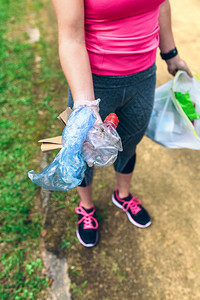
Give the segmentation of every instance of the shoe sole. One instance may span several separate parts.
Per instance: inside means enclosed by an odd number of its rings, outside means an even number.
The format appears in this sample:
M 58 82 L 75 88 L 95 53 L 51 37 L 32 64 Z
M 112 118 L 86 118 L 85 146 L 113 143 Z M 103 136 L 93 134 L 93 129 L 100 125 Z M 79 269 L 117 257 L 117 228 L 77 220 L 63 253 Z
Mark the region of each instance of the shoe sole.
M 128 217 L 130 222 L 134 225 L 140 228 L 145 228 L 150 226 L 151 225 L 151 221 L 150 221 L 144 225 L 140 224 L 133 220 L 129 212 L 127 210 L 126 213 Z M 113 194 L 112 196 L 112 200 L 113 204 L 117 206 L 117 207 L 122 209 L 122 205 L 120 205 L 115 199 Z
M 96 239 L 95 243 L 91 244 L 87 244 L 83 242 L 85 241 L 82 240 L 78 231 L 78 230 L 77 228 L 76 233 L 77 237 L 79 241 L 83 246 L 88 247 L 93 247 L 97 244 L 98 240 L 98 233 L 97 231 Z

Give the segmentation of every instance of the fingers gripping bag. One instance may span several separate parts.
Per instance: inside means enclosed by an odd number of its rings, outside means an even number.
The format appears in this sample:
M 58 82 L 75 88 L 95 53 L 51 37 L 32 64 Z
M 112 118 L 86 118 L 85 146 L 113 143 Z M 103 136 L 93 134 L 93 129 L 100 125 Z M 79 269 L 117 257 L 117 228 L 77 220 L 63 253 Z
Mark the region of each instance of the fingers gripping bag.
M 93 110 L 89 107 L 85 106 L 81 106 L 76 108 L 71 114 L 62 134 L 62 148 L 57 155 L 53 161 L 39 174 L 32 170 L 28 172 L 28 175 L 31 180 L 38 185 L 48 190 L 61 191 L 67 191 L 75 187 L 81 183 L 84 177 L 84 173 L 86 169 L 86 163 L 83 158 L 81 154 L 83 144 L 88 132 L 94 123 L 96 119 Z
M 168 148 L 186 148 L 200 150 L 200 82 L 197 76 L 192 78 L 189 77 L 185 71 L 178 71 L 176 75 L 173 79 L 156 89 L 154 105 L 149 124 L 145 135 L 154 141 Z

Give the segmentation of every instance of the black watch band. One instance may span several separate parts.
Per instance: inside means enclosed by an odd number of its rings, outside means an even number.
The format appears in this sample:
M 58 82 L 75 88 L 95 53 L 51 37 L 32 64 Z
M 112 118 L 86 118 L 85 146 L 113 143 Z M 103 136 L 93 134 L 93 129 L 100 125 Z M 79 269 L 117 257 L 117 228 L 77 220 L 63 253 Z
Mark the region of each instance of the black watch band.
M 175 48 L 166 53 L 164 53 L 160 52 L 161 57 L 163 60 L 167 60 L 172 58 L 176 56 L 178 53 L 176 46 Z

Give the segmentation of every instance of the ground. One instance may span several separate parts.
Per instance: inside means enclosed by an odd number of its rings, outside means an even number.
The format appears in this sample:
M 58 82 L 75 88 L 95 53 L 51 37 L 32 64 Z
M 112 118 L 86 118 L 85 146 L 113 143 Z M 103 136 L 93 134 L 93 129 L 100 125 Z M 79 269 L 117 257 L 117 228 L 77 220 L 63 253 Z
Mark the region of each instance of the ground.
M 137 164 L 131 186 L 131 191 L 140 198 L 152 217 L 152 225 L 147 229 L 138 229 L 129 222 L 127 216 L 112 204 L 111 195 L 115 187 L 114 172 L 112 168 L 96 168 L 94 184 L 94 194 L 95 202 L 100 219 L 100 242 L 94 249 L 87 249 L 78 243 L 72 244 L 70 251 L 60 249 L 57 245 L 57 240 L 51 236 L 52 226 L 60 232 L 60 227 L 75 233 L 76 219 L 71 217 L 72 212 L 66 209 L 65 213 L 61 212 L 56 215 L 56 222 L 50 209 L 46 224 L 47 236 L 46 243 L 47 249 L 55 252 L 62 257 L 66 257 L 69 265 L 72 285 L 79 289 L 74 289 L 73 299 L 86 299 L 109 300 L 127 299 L 144 300 L 148 299 L 155 300 L 169 299 L 174 300 L 195 300 L 200 299 L 200 262 L 199 258 L 200 242 L 200 224 L 199 211 L 200 205 L 199 201 L 200 189 L 199 181 L 200 165 L 199 151 L 182 149 L 172 150 L 164 148 L 145 137 L 139 146 Z M 181 56 L 188 64 L 193 71 L 199 73 L 200 57 L 199 59 L 200 47 L 198 40 L 200 29 L 200 3 L 196 0 L 176 1 L 171 2 L 172 8 L 173 28 L 177 47 Z M 157 66 L 157 86 L 171 79 L 166 69 L 165 63 L 160 59 L 158 53 Z
M 71 291 L 73 300 L 124 300 L 128 299 L 141 300 L 200 300 L 200 262 L 199 258 L 200 244 L 200 220 L 199 216 L 200 174 L 200 160 L 199 151 L 184 149 L 172 150 L 164 148 L 145 137 L 138 147 L 137 163 L 131 185 L 131 192 L 139 197 L 152 218 L 152 225 L 146 229 L 137 228 L 130 223 L 126 215 L 112 204 L 111 195 L 115 187 L 114 171 L 112 167 L 104 168 L 96 168 L 93 193 L 99 222 L 100 241 L 97 246 L 91 249 L 84 248 L 75 238 L 76 224 L 77 217 L 74 212 L 74 208 L 78 205 L 79 201 L 76 191 L 71 191 L 66 194 L 62 192 L 55 192 L 51 194 L 43 219 L 41 234 L 41 246 L 40 251 L 31 251 L 38 257 L 44 248 L 53 253 L 59 258 L 66 259 L 69 266 L 69 275 L 71 282 Z M 36 65 L 31 71 L 34 75 L 31 79 L 36 100 L 34 114 L 28 116 L 25 132 L 36 125 L 33 123 L 37 120 L 37 133 L 30 133 L 28 140 L 30 147 L 36 149 L 31 163 L 37 168 L 42 159 L 36 144 L 30 144 L 42 138 L 58 135 L 62 128 L 55 119 L 57 114 L 66 108 L 67 88 L 66 82 L 61 75 L 57 49 L 57 24 L 52 3 L 46 0 L 42 0 L 40 13 L 34 14 L 34 1 L 30 1 L 31 7 L 27 13 L 26 19 L 31 27 L 39 27 L 41 36 L 41 44 L 37 44 L 31 48 L 34 53 Z M 200 32 L 200 4 L 198 0 L 171 1 L 173 29 L 177 48 L 181 57 L 185 60 L 192 70 L 200 75 L 200 45 L 198 39 Z M 157 87 L 173 78 L 167 72 L 165 62 L 161 60 L 158 51 L 157 62 Z M 1 299 L 31 299 L 48 300 L 48 293 L 45 288 L 38 298 L 26 298 L 24 291 L 19 291 L 21 298 L 12 298 L 13 294 Z M 11 23 L 16 24 L 18 35 L 25 30 L 24 25 L 18 29 L 18 22 L 11 18 Z M 42 69 L 46 76 L 44 82 L 38 75 Z M 21 282 L 28 285 L 27 277 L 22 274 Z M 49 162 L 55 156 L 55 152 L 48 156 Z M 32 256 L 27 252 L 25 260 Z M 11 281 L 8 292 L 13 289 Z M 25 182 L 27 177 L 27 166 L 25 172 Z M 4 242 L 3 249 L 9 248 Z M 44 41 L 51 47 L 47 49 Z M 19 250 L 23 246 L 19 241 Z M 28 189 L 28 194 L 34 192 Z M 32 284 L 36 283 L 33 277 Z M 49 282 L 51 286 L 51 277 Z

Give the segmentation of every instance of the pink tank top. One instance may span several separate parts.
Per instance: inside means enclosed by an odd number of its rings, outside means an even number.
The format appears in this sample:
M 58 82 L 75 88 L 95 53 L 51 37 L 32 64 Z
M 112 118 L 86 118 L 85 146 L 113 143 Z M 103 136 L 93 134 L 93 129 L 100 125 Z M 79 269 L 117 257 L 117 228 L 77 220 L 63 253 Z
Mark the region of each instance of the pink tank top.
M 100 75 L 105 75 L 116 76 L 133 74 L 144 70 L 151 66 L 155 61 L 156 57 L 156 52 L 159 42 L 159 27 L 158 20 L 160 4 L 165 0 L 85 0 L 85 33 L 86 45 L 88 52 L 91 65 L 92 73 Z

